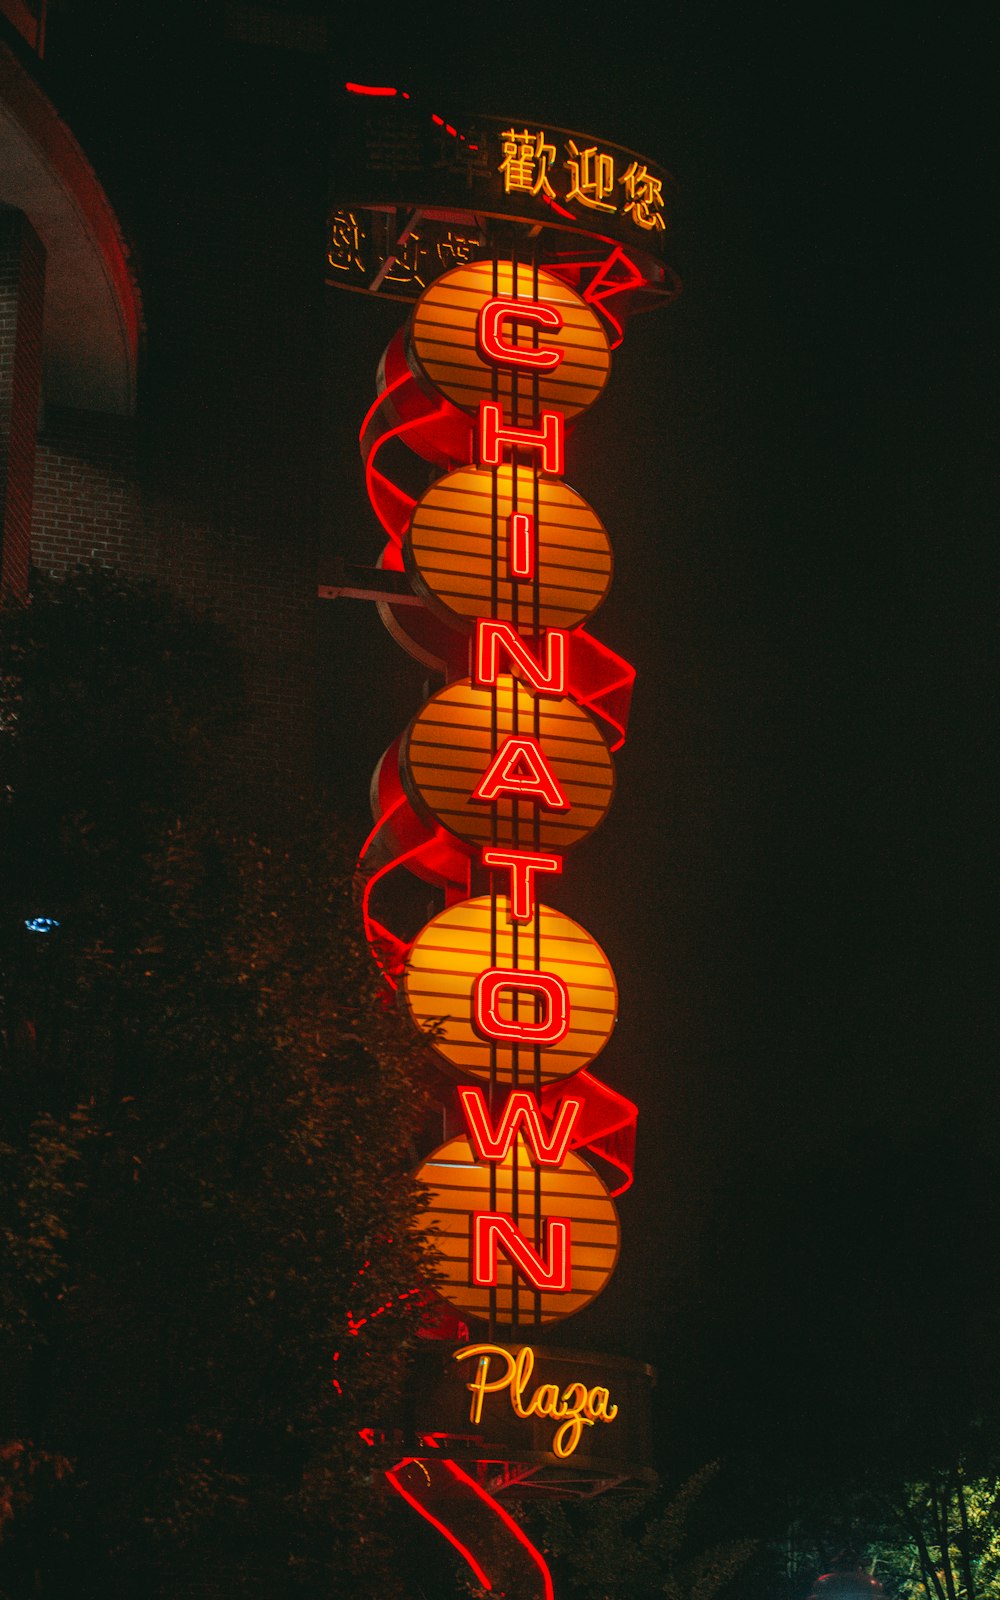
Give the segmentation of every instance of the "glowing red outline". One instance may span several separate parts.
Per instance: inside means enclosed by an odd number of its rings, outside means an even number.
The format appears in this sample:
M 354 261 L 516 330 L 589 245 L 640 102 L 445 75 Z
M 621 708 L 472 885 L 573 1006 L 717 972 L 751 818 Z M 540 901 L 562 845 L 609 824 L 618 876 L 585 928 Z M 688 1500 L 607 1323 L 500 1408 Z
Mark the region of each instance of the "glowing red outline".
M 396 88 L 364 85 L 348 82 L 344 84 L 346 91 L 357 95 L 386 97 L 387 96 L 396 96 L 400 92 Z
M 541 372 L 553 372 L 563 360 L 565 352 L 554 346 L 520 347 L 503 341 L 500 334 L 501 323 L 510 320 L 519 320 L 543 328 L 557 330 L 563 327 L 563 318 L 555 306 L 541 302 L 495 298 L 484 302 L 479 313 L 476 332 L 477 344 L 484 359 L 494 364 L 519 367 Z
M 636 289 L 648 287 L 649 281 L 636 266 L 620 246 L 615 246 L 610 255 L 597 265 L 596 272 L 592 261 L 558 261 L 549 265 L 548 270 L 555 276 L 569 283 L 569 273 L 593 272 L 585 289 L 579 291 L 579 284 L 569 284 L 580 292 L 584 301 L 594 307 L 615 329 L 616 337 L 611 347 L 617 350 L 624 338 L 624 324 L 608 309 L 607 302 L 616 296 Z M 624 282 L 617 282 L 611 279 L 611 274 L 619 264 L 627 269 L 631 276 Z M 610 286 L 602 289 L 604 283 Z
M 567 811 L 571 808 L 537 741 L 529 735 L 507 737 L 470 798 L 490 804 L 503 792 L 521 798 L 536 797 L 551 810 Z M 517 777 L 514 769 L 519 762 L 524 762 L 529 769 L 529 775 Z
M 637 1108 L 632 1101 L 598 1079 L 586 1068 L 572 1076 L 573 1094 L 583 1098 L 584 1109 L 571 1147 L 592 1152 L 618 1169 L 624 1180 L 617 1188 L 610 1191 L 612 1199 L 627 1191 L 634 1181 L 634 1154 Z M 541 1095 L 541 1104 L 544 1115 L 554 1115 L 564 1091 L 562 1079 L 545 1087 Z
M 534 515 L 515 511 L 508 519 L 508 567 L 511 577 L 517 580 L 530 580 L 534 575 L 537 540 Z
M 551 1293 L 572 1293 L 571 1252 L 571 1219 L 566 1217 L 545 1217 L 545 1251 L 549 1265 L 533 1247 L 510 1217 L 494 1212 L 474 1212 L 472 1218 L 471 1278 L 474 1285 L 493 1288 L 498 1284 L 499 1266 L 498 1253 L 502 1250 L 513 1268 L 536 1290 Z
M 570 999 L 566 984 L 558 975 L 536 970 L 489 968 L 477 975 L 472 992 L 472 1023 L 482 1037 L 492 1040 L 509 1040 L 539 1046 L 553 1047 L 567 1035 L 570 1025 Z M 547 1014 L 543 1022 L 526 1022 L 516 1018 L 504 1018 L 498 1011 L 500 993 L 506 989 L 542 996 L 547 1003 Z
M 493 1592 L 493 1585 L 485 1572 L 466 1545 L 438 1518 L 431 1513 L 416 1497 L 403 1487 L 397 1475 L 400 1470 L 420 1458 L 410 1457 L 404 1459 L 393 1468 L 386 1470 L 385 1476 L 396 1491 L 456 1548 L 472 1569 L 477 1579 L 487 1592 Z M 441 1464 L 449 1468 L 453 1463 L 445 1462 Z
M 535 912 L 534 876 L 536 872 L 562 873 L 562 858 L 550 854 L 532 853 L 487 847 L 482 850 L 481 863 L 490 868 L 509 868 L 508 920 L 514 922 L 529 922 Z
M 387 943 L 400 948 L 402 958 L 409 947 L 373 916 L 370 911 L 370 898 L 375 885 L 407 857 L 416 853 L 419 846 L 401 856 L 393 858 L 368 876 L 362 891 L 361 904 L 363 927 L 377 964 L 386 980 L 395 991 L 399 985 L 378 955 L 379 945 Z M 359 854 L 356 870 L 360 870 L 367 854 L 381 830 L 406 802 L 405 796 L 401 796 L 376 822 L 365 841 Z
M 478 1157 L 485 1161 L 502 1161 L 511 1149 L 519 1124 L 523 1124 L 523 1136 L 537 1165 L 557 1167 L 563 1166 L 574 1128 L 584 1104 L 582 1099 L 568 1095 L 561 1101 L 549 1135 L 545 1134 L 538 1102 L 531 1091 L 517 1089 L 509 1097 L 504 1107 L 498 1127 L 494 1129 L 482 1090 L 477 1087 L 462 1086 L 458 1092 L 465 1116 L 471 1143 Z
M 626 723 L 616 716 L 602 703 L 617 690 L 631 690 L 636 678 L 636 668 L 584 628 L 578 628 L 571 636 L 571 651 L 576 652 L 578 664 L 582 648 L 591 649 L 620 671 L 618 676 L 602 683 L 599 689 L 587 693 L 574 686 L 574 665 L 571 654 L 570 667 L 570 688 L 572 696 L 580 706 L 591 710 L 618 733 L 618 739 L 609 746 L 612 754 L 621 748 L 626 739 Z
M 502 445 L 509 443 L 512 447 L 538 449 L 542 456 L 542 471 L 554 476 L 562 476 L 565 469 L 564 416 L 558 411 L 542 411 L 540 415 L 540 427 L 535 430 L 513 424 L 503 424 L 501 405 L 490 401 L 481 401 L 479 412 L 478 444 L 480 464 L 485 467 L 498 466 L 502 459 Z
M 401 545 L 403 534 L 398 527 L 388 522 L 381 509 L 377 495 L 373 491 L 373 479 L 377 478 L 399 501 L 404 508 L 406 524 L 419 501 L 402 490 L 374 465 L 376 456 L 390 439 L 425 427 L 448 416 L 452 408 L 446 400 L 434 410 L 424 415 L 397 424 L 378 435 L 370 447 L 366 445 L 365 433 L 384 401 L 405 384 L 413 382 L 411 375 L 405 371 L 383 390 L 369 409 L 361 425 L 359 439 L 365 452 L 365 479 L 368 496 L 382 527 L 396 545 Z
M 539 193 L 539 197 L 554 210 L 567 219 L 577 221 L 576 215 L 560 205 L 553 199 L 547 196 L 543 193 Z
M 567 667 L 569 635 L 567 629 L 547 628 L 544 632 L 545 666 L 531 654 L 526 642 L 509 622 L 491 618 L 477 618 L 473 658 L 473 679 L 478 686 L 493 687 L 499 676 L 501 650 L 505 650 L 512 665 L 519 667 L 526 683 L 539 694 L 562 696 L 566 693 Z
M 516 1521 L 504 1507 L 472 1478 L 455 1461 L 448 1461 L 444 1463 L 454 1477 L 468 1484 L 475 1494 L 492 1508 L 509 1530 L 525 1548 L 539 1570 L 544 1585 L 543 1600 L 554 1600 L 554 1590 L 551 1575 L 543 1556 Z

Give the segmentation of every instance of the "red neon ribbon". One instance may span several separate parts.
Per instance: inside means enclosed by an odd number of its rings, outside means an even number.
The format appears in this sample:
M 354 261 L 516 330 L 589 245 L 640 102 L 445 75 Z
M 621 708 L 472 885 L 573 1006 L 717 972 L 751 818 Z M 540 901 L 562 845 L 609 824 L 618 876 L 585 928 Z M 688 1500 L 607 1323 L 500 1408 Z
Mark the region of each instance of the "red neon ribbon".
M 468 1564 L 486 1593 L 497 1593 L 487 1570 L 498 1536 L 497 1520 L 506 1531 L 505 1578 L 515 1584 L 517 1592 L 527 1600 L 555 1600 L 551 1575 L 545 1559 L 510 1513 L 456 1462 L 449 1459 L 406 1457 L 386 1472 L 387 1481 L 396 1492 L 447 1539 Z M 482 1516 L 483 1505 L 492 1514 L 488 1520 Z

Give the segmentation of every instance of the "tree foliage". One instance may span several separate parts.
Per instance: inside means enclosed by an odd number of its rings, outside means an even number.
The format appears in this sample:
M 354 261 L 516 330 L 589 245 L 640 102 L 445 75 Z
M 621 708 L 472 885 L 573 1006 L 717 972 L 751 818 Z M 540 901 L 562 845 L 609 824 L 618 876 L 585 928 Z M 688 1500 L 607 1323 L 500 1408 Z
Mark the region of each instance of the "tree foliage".
M 717 1600 L 722 1600 L 754 1551 L 754 1542 L 746 1539 L 718 1539 L 711 1530 L 711 1486 L 719 1470 L 718 1463 L 708 1463 L 671 1492 L 627 1491 L 607 1494 L 597 1500 L 536 1502 L 507 1508 L 517 1514 L 552 1570 L 556 1594 L 569 1600 Z M 519 1600 L 517 1588 L 504 1575 L 504 1542 L 499 1537 L 489 1571 L 508 1600 Z M 479 1597 L 484 1593 L 465 1568 L 461 1575 L 466 1593 Z
M 272 1597 L 397 1592 L 385 1555 L 384 1517 L 358 1427 L 378 1422 L 393 1398 L 427 1265 L 409 1227 L 417 1196 L 408 1175 L 422 1103 L 422 1051 L 379 997 L 352 903 L 347 858 L 327 820 L 302 808 L 279 838 L 262 839 L 221 820 L 206 801 L 209 753 L 235 717 L 239 694 L 234 653 L 213 625 L 191 617 L 155 590 L 92 571 L 38 590 L 31 604 L 2 614 L 0 870 L 0 1061 L 5 1095 L 0 1130 L 0 1332 L 4 1368 L 0 1433 L 0 1595 Z M 25 924 L 45 915 L 59 926 L 35 933 Z
M 850 1566 L 857 1560 L 880 1581 L 888 1600 L 1000 1600 L 1000 1489 L 995 1452 L 985 1449 L 976 1457 L 925 1470 L 920 1477 L 904 1480 L 882 1471 L 870 1472 L 801 1504 L 780 1551 L 772 1547 L 770 1569 L 762 1562 L 760 1593 L 782 1600 L 803 1600 L 819 1573 L 829 1566 L 837 1551 L 851 1551 Z

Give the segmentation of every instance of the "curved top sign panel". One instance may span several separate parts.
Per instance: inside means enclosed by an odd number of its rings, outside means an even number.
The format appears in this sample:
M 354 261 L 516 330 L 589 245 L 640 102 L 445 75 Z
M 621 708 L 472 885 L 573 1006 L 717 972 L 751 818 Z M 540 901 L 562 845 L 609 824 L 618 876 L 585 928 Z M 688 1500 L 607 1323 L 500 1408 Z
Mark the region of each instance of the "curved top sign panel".
M 475 258 L 483 244 L 482 219 L 507 220 L 534 228 L 558 229 L 624 247 L 631 257 L 646 262 L 641 274 L 651 283 L 661 281 L 678 189 L 665 168 L 620 144 L 530 118 L 476 115 L 452 121 L 403 92 L 386 88 L 373 95 L 356 84 L 344 97 L 331 194 L 327 278 L 331 284 L 410 298 L 450 267 Z

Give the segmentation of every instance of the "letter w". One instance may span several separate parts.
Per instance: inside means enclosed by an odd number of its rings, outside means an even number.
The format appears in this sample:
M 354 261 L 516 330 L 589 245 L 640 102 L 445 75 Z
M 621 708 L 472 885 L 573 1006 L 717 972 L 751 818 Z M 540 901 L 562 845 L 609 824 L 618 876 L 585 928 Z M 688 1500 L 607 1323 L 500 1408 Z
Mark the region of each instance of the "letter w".
M 519 1126 L 523 1126 L 523 1135 L 537 1165 L 558 1167 L 563 1164 L 584 1101 L 568 1096 L 561 1101 L 550 1135 L 546 1135 L 537 1100 L 530 1091 L 516 1090 L 507 1100 L 497 1128 L 493 1127 L 482 1091 L 474 1087 L 460 1087 L 458 1091 L 465 1114 L 471 1142 L 478 1158 L 487 1161 L 502 1161 L 510 1150 Z

